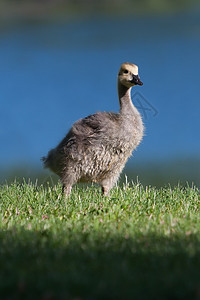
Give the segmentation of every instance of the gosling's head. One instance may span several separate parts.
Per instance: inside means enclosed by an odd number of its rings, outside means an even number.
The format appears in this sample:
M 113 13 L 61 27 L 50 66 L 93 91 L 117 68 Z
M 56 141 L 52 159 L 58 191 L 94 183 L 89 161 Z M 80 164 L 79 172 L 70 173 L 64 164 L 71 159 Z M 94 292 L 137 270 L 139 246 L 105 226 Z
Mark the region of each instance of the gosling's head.
M 118 80 L 120 83 L 128 88 L 129 88 L 135 85 L 143 85 L 143 84 L 140 79 L 138 73 L 138 66 L 134 64 L 130 63 L 123 63 L 120 68 L 118 75 Z

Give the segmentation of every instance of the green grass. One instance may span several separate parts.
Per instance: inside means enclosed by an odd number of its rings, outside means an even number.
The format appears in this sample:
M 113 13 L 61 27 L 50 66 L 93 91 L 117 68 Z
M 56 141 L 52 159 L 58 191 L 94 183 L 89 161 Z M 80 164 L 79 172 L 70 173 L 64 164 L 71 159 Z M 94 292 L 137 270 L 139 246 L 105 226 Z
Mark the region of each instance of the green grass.
M 121 299 L 160 299 L 199 299 L 200 295 L 200 195 L 199 190 L 194 187 L 181 187 L 156 189 L 151 187 L 146 188 L 138 184 L 114 188 L 108 198 L 102 197 L 99 189 L 93 186 L 86 189 L 75 187 L 69 200 L 65 201 L 62 195 L 62 188 L 60 184 L 53 187 L 14 183 L 9 185 L 1 185 L 0 190 L 0 299 Z

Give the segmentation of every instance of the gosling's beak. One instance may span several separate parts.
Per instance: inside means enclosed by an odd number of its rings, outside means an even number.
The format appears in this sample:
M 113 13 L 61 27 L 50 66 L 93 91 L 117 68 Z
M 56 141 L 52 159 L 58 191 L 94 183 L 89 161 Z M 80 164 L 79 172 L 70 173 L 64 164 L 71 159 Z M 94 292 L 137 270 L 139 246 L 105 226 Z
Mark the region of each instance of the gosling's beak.
M 131 81 L 133 83 L 136 85 L 138 85 L 142 86 L 143 84 L 138 75 L 133 75 L 133 77 Z

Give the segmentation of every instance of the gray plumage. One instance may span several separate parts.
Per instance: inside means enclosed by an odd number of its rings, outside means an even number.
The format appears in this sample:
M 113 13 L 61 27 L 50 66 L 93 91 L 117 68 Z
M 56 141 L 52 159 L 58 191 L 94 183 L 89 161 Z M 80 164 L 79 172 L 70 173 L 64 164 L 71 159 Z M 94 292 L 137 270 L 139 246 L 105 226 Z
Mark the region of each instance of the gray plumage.
M 121 65 L 118 76 L 118 90 L 120 106 L 120 113 L 104 112 L 99 112 L 77 121 L 57 147 L 49 151 L 47 157 L 43 157 L 44 167 L 47 167 L 60 176 L 64 187 L 65 195 L 69 196 L 73 184 L 77 182 L 96 182 L 101 185 L 103 194 L 108 194 L 110 190 L 116 182 L 127 160 L 131 155 L 133 150 L 138 146 L 143 136 L 143 125 L 141 117 L 139 113 L 132 103 L 130 93 L 131 87 L 137 84 L 142 85 L 138 73 L 138 68 L 135 64 L 125 63 Z

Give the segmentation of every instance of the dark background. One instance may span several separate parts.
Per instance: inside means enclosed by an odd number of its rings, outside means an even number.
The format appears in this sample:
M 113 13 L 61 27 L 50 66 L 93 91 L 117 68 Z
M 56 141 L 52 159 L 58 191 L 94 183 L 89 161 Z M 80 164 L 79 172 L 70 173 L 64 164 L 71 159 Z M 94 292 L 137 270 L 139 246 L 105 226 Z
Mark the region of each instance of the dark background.
M 199 1 L 166 1 L 162 0 L 146 1 L 117 1 L 4 1 L 0 0 L 0 97 L 1 101 L 0 118 L 0 178 L 2 183 L 11 181 L 15 178 L 39 178 L 39 182 L 49 181 L 55 183 L 58 179 L 42 169 L 40 157 L 44 155 L 62 139 L 74 121 L 97 111 L 119 111 L 116 84 L 117 73 L 121 63 L 126 61 L 138 64 L 140 77 L 144 83 L 143 87 L 135 87 L 132 91 L 133 101 L 142 114 L 146 130 L 143 141 L 130 159 L 124 171 L 128 176 L 128 180 L 139 181 L 144 184 L 158 186 L 179 183 L 200 185 L 200 120 L 199 116 L 200 106 L 199 92 L 200 46 L 200 8 Z

